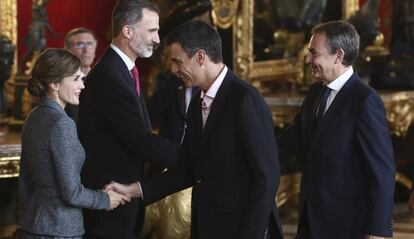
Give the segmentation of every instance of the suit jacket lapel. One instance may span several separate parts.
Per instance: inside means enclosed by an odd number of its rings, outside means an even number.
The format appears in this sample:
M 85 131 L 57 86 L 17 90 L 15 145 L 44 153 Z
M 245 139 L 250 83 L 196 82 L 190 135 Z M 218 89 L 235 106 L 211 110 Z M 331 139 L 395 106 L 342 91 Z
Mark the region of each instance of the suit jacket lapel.
M 126 86 L 127 84 L 128 91 L 136 96 L 136 93 L 134 84 L 133 79 L 131 73 L 128 69 L 125 63 L 119 55 L 110 47 L 109 46 L 107 51 L 110 58 L 114 60 L 111 60 L 111 62 L 114 62 L 116 59 L 116 64 L 118 65 L 120 65 L 116 68 L 122 71 L 122 76 L 125 81 Z
M 229 70 L 224 79 L 218 91 L 216 96 L 213 101 L 210 112 L 207 119 L 204 129 L 203 134 L 203 142 L 207 138 L 210 132 L 214 127 L 214 126 L 219 120 L 220 115 L 224 114 L 224 108 L 226 101 L 226 97 L 227 97 L 230 86 L 231 81 L 233 76 L 230 70 Z
M 182 116 L 185 117 L 185 104 L 186 98 L 185 100 L 186 94 L 186 88 L 184 87 L 180 84 L 177 88 L 176 92 L 177 96 L 177 100 L 178 106 L 179 111 Z
M 355 73 L 354 73 L 341 89 L 336 96 L 326 112 L 324 117 L 321 120 L 323 121 L 319 123 L 321 123 L 322 127 L 319 127 L 316 131 L 314 139 L 318 138 L 323 131 L 327 128 L 326 126 L 330 123 L 331 123 L 333 119 L 343 107 L 349 100 L 352 97 L 351 92 L 352 87 L 358 78 L 357 74 Z
M 145 124 L 147 130 L 150 131 L 152 130 L 152 127 L 150 121 L 148 112 L 146 106 L 145 100 L 143 96 L 141 94 L 141 97 L 138 97 L 139 105 L 143 118 L 143 120 Z
M 319 100 L 323 92 L 322 93 L 323 85 L 322 83 L 317 83 L 320 84 L 313 87 L 315 88 L 311 88 L 307 96 L 306 95 L 306 100 L 304 103 L 302 113 L 302 123 L 304 131 L 303 132 L 305 141 L 305 145 L 307 145 L 312 142 L 316 131 L 315 127 L 316 125 L 316 112 L 319 104 Z
M 123 67 L 119 67 L 116 69 L 122 69 L 122 77 L 124 78 L 126 85 L 126 87 L 130 93 L 134 96 L 137 102 L 138 107 L 144 123 L 147 130 L 151 131 L 151 126 L 148 114 L 145 103 L 144 98 L 141 93 L 141 97 L 138 96 L 136 90 L 132 76 L 131 72 L 128 69 L 126 65 L 120 56 L 110 47 L 108 47 L 108 53 L 110 57 L 117 60 L 117 63 L 121 65 Z
M 202 123 L 201 102 L 200 96 L 200 92 L 198 92 L 193 98 L 190 104 L 188 114 L 187 112 L 186 119 L 186 123 L 189 128 L 188 128 L 190 135 L 186 135 L 184 136 L 185 138 L 189 137 L 193 144 L 199 146 L 198 142 L 200 142 L 202 135 L 203 128 Z M 186 130 L 185 134 L 186 132 L 187 134 L 187 128 Z M 197 142 L 194 141 L 196 140 Z

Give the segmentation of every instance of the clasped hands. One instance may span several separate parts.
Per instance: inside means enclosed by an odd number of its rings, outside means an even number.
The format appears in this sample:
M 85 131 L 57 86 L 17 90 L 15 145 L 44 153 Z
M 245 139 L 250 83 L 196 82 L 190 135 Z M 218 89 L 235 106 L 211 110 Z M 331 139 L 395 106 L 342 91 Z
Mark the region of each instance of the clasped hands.
M 107 193 L 108 193 L 110 201 L 110 210 L 111 210 L 119 206 L 119 205 L 123 205 L 131 200 L 131 198 L 140 197 L 142 196 L 139 183 L 137 182 L 129 184 L 121 184 L 113 181 L 109 184 L 105 185 L 105 186 L 103 190 Z

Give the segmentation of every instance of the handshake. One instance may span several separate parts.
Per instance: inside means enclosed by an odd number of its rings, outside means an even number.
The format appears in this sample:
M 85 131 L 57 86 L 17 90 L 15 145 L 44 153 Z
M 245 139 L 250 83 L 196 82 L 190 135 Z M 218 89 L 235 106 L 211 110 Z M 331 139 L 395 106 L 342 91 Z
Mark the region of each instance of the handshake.
M 141 197 L 142 195 L 141 188 L 138 182 L 133 183 L 129 184 L 121 184 L 113 181 L 109 184 L 105 185 L 103 191 L 107 193 L 109 197 L 110 202 L 110 206 L 109 210 L 110 210 L 114 209 L 120 205 L 123 205 L 131 200 L 131 198 Z

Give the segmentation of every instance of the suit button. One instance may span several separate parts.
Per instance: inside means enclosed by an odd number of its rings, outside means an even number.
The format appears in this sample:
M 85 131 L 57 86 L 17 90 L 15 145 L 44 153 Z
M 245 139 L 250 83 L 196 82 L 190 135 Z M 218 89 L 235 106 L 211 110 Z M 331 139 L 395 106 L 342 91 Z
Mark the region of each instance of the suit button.
M 199 178 L 197 178 L 196 181 L 197 184 L 199 184 L 203 181 Z

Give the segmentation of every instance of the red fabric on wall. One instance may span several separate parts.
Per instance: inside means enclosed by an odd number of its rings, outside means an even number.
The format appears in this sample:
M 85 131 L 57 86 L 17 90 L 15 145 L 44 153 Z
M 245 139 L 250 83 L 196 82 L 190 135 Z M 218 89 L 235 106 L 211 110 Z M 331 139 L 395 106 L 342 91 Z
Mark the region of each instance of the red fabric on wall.
M 56 37 L 50 34 L 46 29 L 47 47 L 63 47 L 64 37 L 66 33 L 73 28 L 82 26 L 90 29 L 95 32 L 98 43 L 95 61 L 99 58 L 103 52 L 110 43 L 111 35 L 111 13 L 116 0 L 49 0 L 47 7 L 48 21 L 53 30 L 58 34 Z M 19 63 L 26 49 L 22 41 L 28 31 L 32 18 L 32 0 L 18 0 L 17 4 L 18 32 L 18 49 Z

